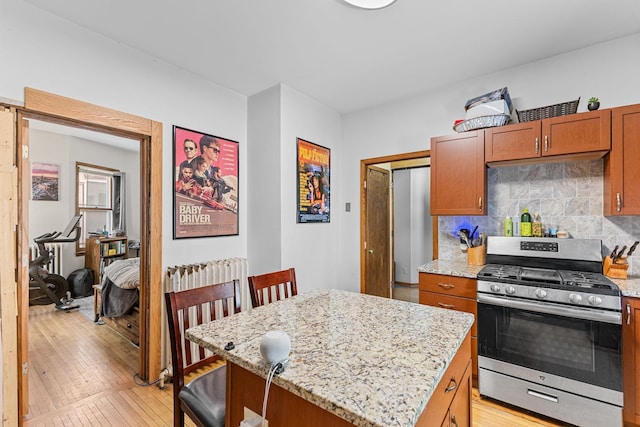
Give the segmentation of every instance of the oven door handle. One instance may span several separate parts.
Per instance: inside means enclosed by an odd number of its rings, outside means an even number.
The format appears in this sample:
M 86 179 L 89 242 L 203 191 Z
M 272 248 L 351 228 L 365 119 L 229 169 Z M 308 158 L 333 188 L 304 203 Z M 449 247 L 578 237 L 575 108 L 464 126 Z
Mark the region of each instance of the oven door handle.
M 525 310 L 535 312 L 562 316 L 614 324 L 622 324 L 622 313 L 599 310 L 575 308 L 557 304 L 551 304 L 525 301 L 512 298 L 507 298 L 479 293 L 477 296 L 477 302 L 493 305 Z

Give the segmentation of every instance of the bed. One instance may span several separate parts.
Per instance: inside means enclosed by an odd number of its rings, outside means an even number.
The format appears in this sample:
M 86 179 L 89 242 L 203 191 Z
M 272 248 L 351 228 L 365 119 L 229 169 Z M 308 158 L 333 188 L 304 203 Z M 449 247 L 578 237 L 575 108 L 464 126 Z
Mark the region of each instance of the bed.
M 129 258 L 114 261 L 104 268 L 101 284 L 96 286 L 95 295 L 96 321 L 103 322 L 124 336 L 136 345 L 139 345 L 139 308 L 140 262 L 139 258 Z

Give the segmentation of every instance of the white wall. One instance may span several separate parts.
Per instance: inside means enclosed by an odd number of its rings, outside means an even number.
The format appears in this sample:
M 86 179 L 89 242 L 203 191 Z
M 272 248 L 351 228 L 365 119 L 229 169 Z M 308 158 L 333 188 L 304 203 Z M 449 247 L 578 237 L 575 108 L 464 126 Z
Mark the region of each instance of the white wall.
M 464 117 L 464 103 L 470 98 L 505 86 L 509 89 L 515 108 L 522 109 L 534 108 L 581 98 L 579 112 L 586 111 L 587 99 L 592 96 L 599 97 L 603 108 L 640 103 L 640 81 L 637 77 L 637 71 L 640 67 L 640 33 L 614 41 L 594 46 L 453 85 L 428 93 L 422 93 L 410 98 L 342 116 L 343 138 L 341 171 L 342 175 L 341 184 L 343 200 L 352 202 L 353 212 L 342 222 L 339 247 L 343 249 L 339 277 L 350 281 L 359 280 L 359 199 L 360 195 L 358 166 L 361 159 L 426 149 L 430 148 L 430 137 L 454 133 L 452 127 L 454 120 Z
M 346 283 L 339 281 L 337 267 L 342 251 L 339 242 L 341 224 L 345 215 L 353 215 L 344 211 L 341 183 L 342 172 L 341 159 L 341 120 L 339 114 L 305 95 L 281 84 L 281 97 L 282 101 L 281 116 L 282 120 L 280 153 L 281 159 L 280 179 L 281 185 L 281 212 L 280 225 L 282 232 L 282 268 L 295 267 L 299 291 L 320 288 L 339 288 L 359 292 L 359 280 Z M 314 223 L 296 224 L 297 192 L 297 163 L 296 138 L 300 138 L 331 149 L 330 168 L 330 180 L 331 202 L 330 223 Z
M 394 270 L 394 279 L 396 282 L 411 283 L 411 275 L 409 271 L 411 267 L 411 216 L 412 212 L 411 205 L 411 169 L 393 170 L 393 227 L 394 233 L 393 237 Z
M 280 202 L 282 194 L 281 167 L 281 89 L 278 85 L 250 97 L 248 103 L 248 139 L 247 143 L 248 157 L 248 188 L 250 193 L 247 206 L 248 212 L 248 221 L 247 236 L 250 236 L 248 248 L 249 275 L 261 274 L 282 269 L 282 237 L 280 220 L 283 208 Z
M 32 129 L 29 134 L 30 152 L 30 161 L 55 164 L 59 166 L 59 201 L 45 201 L 31 200 L 29 204 L 29 242 L 33 244 L 33 238 L 48 232 L 62 231 L 75 212 L 75 196 L 76 186 L 75 165 L 77 161 L 120 170 L 126 173 L 126 214 L 128 238 L 140 240 L 140 190 L 139 157 L 137 153 L 74 137 Z M 75 257 L 75 243 L 64 243 L 63 248 L 63 268 L 62 275 L 66 277 L 69 273 L 84 266 L 84 256 Z M 131 144 L 139 144 L 136 140 Z M 81 230 L 86 234 L 87 230 Z
M 0 69 L 0 96 L 23 101 L 23 91 L 26 86 L 146 117 L 163 123 L 163 165 L 157 165 L 163 169 L 163 266 L 172 265 L 204 260 L 247 255 L 247 137 L 247 101 L 245 97 L 172 66 L 48 14 L 18 0 L 3 0 L 0 24 L 4 34 L 0 49 L 3 65 Z M 172 240 L 172 128 L 174 124 L 240 142 L 239 236 Z
M 340 188 L 335 185 L 340 176 L 338 169 L 341 127 L 340 117 L 337 113 L 307 96 L 284 85 L 277 85 L 249 98 L 249 143 L 250 191 L 249 246 L 250 274 L 257 274 L 295 267 L 299 291 L 328 287 L 336 287 L 336 266 L 339 255 L 338 242 L 339 225 L 341 213 Z M 330 170 L 331 204 L 330 223 L 296 224 L 297 194 L 297 137 L 331 149 Z M 359 282 L 351 283 L 350 290 L 359 291 Z
M 418 284 L 418 267 L 433 258 L 433 235 L 432 218 L 430 214 L 430 168 L 426 167 L 411 169 L 411 237 L 410 266 L 409 271 L 410 275 L 410 283 Z
M 429 211 L 429 197 L 430 169 L 426 167 L 416 168 L 393 171 L 394 223 L 394 245 L 395 281 L 413 284 L 418 284 L 418 275 L 417 268 L 432 258 L 432 221 Z

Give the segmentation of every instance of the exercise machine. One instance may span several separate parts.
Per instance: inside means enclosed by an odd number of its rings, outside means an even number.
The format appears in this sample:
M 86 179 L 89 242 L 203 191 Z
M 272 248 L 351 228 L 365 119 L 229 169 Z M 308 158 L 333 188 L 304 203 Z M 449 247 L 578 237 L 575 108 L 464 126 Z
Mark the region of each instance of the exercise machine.
M 62 276 L 57 274 L 49 273 L 45 266 L 49 264 L 53 259 L 52 252 L 45 247 L 46 243 L 75 242 L 79 239 L 81 227 L 78 225 L 82 215 L 78 214 L 73 217 L 63 232 L 56 232 L 46 233 L 33 239 L 37 245 L 39 253 L 35 259 L 29 261 L 29 305 L 46 305 L 54 303 L 57 310 L 68 311 L 72 309 L 79 308 L 79 304 L 74 304 L 68 292 L 69 287 L 67 280 Z

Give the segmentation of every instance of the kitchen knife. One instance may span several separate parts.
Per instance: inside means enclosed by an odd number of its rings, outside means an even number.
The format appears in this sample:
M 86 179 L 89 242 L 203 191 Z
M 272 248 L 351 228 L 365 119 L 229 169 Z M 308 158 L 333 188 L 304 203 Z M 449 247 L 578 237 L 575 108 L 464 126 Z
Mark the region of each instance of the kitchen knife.
M 623 255 L 627 247 L 625 244 L 613 259 L 613 263 L 616 263 Z
M 635 241 L 634 243 L 629 250 L 627 254 L 627 257 L 631 256 L 640 242 L 640 241 Z
M 616 245 L 610 255 L 610 258 L 613 260 L 615 257 L 617 253 L 617 251 L 619 247 L 619 245 Z

